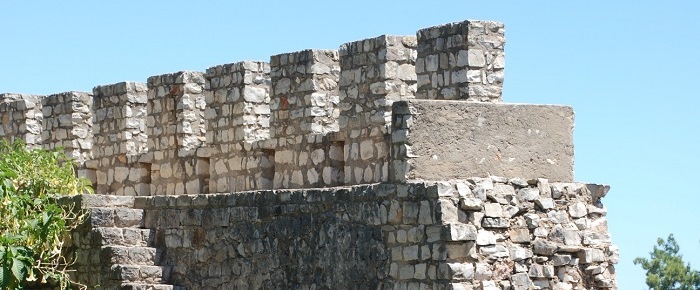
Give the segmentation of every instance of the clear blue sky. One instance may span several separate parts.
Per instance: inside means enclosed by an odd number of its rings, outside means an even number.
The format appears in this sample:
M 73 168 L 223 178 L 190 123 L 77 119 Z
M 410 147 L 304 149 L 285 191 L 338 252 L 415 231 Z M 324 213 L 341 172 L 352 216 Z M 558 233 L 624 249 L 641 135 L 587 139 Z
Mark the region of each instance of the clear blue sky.
M 203 70 L 211 66 L 243 60 L 268 60 L 270 55 L 310 48 L 336 48 L 343 43 L 384 34 L 412 35 L 420 28 L 467 19 L 497 20 L 506 23 L 506 74 L 503 97 L 506 102 L 568 104 L 575 108 L 576 180 L 610 184 L 612 189 L 604 200 L 609 212 L 609 224 L 613 239 L 621 248 L 621 263 L 617 266 L 620 289 L 645 289 L 643 271 L 631 262 L 634 257 L 647 255 L 657 237 L 675 233 L 684 257 L 700 270 L 700 115 L 697 111 L 700 106 L 700 2 L 696 1 L 484 1 L 316 1 L 312 2 L 282 1 L 68 1 L 0 1 L 0 91 L 45 94 L 73 90 L 91 91 L 93 86 L 129 80 L 145 81 L 148 76 L 183 70 Z

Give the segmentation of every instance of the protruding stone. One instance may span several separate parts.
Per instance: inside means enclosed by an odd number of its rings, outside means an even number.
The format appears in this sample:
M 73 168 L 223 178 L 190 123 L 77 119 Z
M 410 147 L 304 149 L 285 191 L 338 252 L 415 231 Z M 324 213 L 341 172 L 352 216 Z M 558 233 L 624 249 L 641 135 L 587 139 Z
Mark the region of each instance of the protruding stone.
M 538 239 L 534 241 L 533 246 L 533 251 L 534 253 L 539 255 L 550 256 L 554 254 L 557 250 L 558 248 L 557 244 L 546 240 L 540 239 Z

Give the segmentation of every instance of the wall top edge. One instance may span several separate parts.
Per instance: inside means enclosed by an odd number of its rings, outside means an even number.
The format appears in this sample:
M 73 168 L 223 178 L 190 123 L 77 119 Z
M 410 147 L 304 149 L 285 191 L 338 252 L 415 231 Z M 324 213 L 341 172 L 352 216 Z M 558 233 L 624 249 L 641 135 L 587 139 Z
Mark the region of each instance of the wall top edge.
M 470 105 L 479 106 L 519 106 L 542 107 L 557 107 L 573 109 L 572 105 L 558 104 L 543 104 L 521 103 L 497 102 L 486 102 L 466 100 L 453 100 L 431 99 L 404 99 L 393 103 L 393 106 L 405 106 L 412 103 L 421 104 L 456 104 L 464 106 L 472 106 Z

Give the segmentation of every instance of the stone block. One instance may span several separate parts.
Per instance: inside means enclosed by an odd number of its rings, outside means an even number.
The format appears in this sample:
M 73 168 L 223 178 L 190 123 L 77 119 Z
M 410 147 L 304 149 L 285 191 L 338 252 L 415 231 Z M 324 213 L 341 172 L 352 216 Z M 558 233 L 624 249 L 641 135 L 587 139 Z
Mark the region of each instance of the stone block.
M 531 178 L 543 177 L 553 181 L 571 181 L 573 177 L 573 112 L 571 107 L 546 105 L 498 104 L 446 101 L 439 102 L 420 100 L 394 102 L 394 127 L 405 115 L 396 114 L 406 108 L 411 112 L 412 120 L 404 141 L 392 137 L 393 180 L 398 181 L 416 179 L 435 180 L 454 179 L 489 175 Z M 410 154 L 401 149 L 410 147 Z M 407 166 L 395 166 L 406 162 Z

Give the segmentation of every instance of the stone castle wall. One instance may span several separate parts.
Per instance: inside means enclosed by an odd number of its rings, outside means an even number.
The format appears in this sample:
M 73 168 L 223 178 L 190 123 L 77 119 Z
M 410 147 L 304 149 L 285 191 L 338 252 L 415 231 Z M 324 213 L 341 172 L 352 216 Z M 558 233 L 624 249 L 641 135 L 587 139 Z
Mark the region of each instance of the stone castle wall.
M 610 241 L 601 200 L 608 187 L 573 182 L 573 109 L 565 106 L 502 103 L 505 37 L 503 24 L 489 21 L 463 21 L 419 30 L 415 36 L 383 36 L 342 44 L 339 50 L 306 50 L 272 56 L 270 62 L 246 61 L 212 67 L 203 72 L 185 71 L 149 77 L 146 83 L 125 82 L 95 87 L 92 93 L 70 92 L 44 96 L 0 93 L 0 139 L 23 139 L 31 148 L 63 146 L 78 162 L 78 174 L 92 180 L 98 196 L 80 196 L 76 201 L 93 214 L 89 225 L 74 233 L 69 244 L 77 258 L 76 277 L 85 284 L 106 289 L 329 289 L 614 289 L 617 251 Z
M 0 94 L 0 122 L 0 135 L 5 140 L 12 143 L 15 139 L 19 139 L 25 143 L 28 148 L 41 148 L 43 143 L 41 134 L 42 128 L 43 115 L 41 109 L 41 96 L 14 94 Z
M 313 289 L 325 288 L 352 289 L 470 289 L 528 289 L 532 287 L 562 289 L 588 289 L 611 286 L 614 272 L 610 265 L 616 260 L 616 249 L 610 245 L 604 209 L 599 200 L 607 191 L 606 187 L 574 183 L 549 183 L 545 180 L 518 180 L 493 177 L 436 183 L 382 184 L 328 190 L 291 190 L 247 192 L 239 195 L 164 197 L 136 201 L 137 206 L 144 209 L 144 228 L 155 229 L 155 246 L 163 250 L 162 265 L 172 266 L 172 283 L 192 289 L 215 288 L 262 289 Z
M 188 195 L 141 197 L 111 196 L 83 196 L 81 203 L 92 212 L 89 227 L 73 234 L 70 245 L 78 257 L 76 278 L 87 285 L 101 285 L 102 289 L 125 289 L 118 286 L 128 285 L 140 289 L 179 289 L 477 289 L 481 290 L 578 289 L 615 289 L 615 271 L 613 266 L 618 260 L 618 250 L 611 242 L 607 227 L 606 210 L 601 201 L 610 188 L 600 185 L 576 183 L 551 183 L 544 179 L 510 179 L 492 176 L 437 182 L 384 183 L 340 188 L 253 191 L 231 194 Z
M 441 179 L 434 175 L 416 175 L 426 158 L 443 162 L 442 155 L 425 151 L 415 157 L 420 142 L 436 144 L 433 149 L 454 152 L 453 161 L 470 160 L 473 164 L 450 167 L 456 170 L 450 177 L 481 176 L 489 174 L 567 181 L 572 180 L 573 158 L 572 142 L 573 114 L 565 107 L 551 107 L 529 115 L 527 105 L 511 105 L 514 109 L 500 108 L 504 61 L 504 27 L 501 23 L 485 21 L 465 21 L 419 30 L 416 36 L 382 36 L 343 44 L 339 50 L 308 50 L 271 56 L 270 63 L 248 61 L 211 67 L 204 72 L 179 72 L 150 77 L 146 83 L 126 82 L 95 87 L 92 93 L 69 92 L 45 96 L 3 94 L 0 108 L 4 116 L 0 139 L 25 139 L 32 146 L 50 148 L 62 146 L 79 162 L 81 174 L 91 178 L 99 194 L 134 195 L 193 194 L 267 189 L 308 188 L 387 182 L 406 171 L 417 178 Z M 392 118 L 405 114 L 392 111 L 393 102 L 406 101 L 422 104 L 419 100 L 463 100 L 441 116 L 454 121 L 438 124 L 421 135 L 417 127 L 410 129 L 392 125 Z M 442 132 L 470 130 L 473 134 L 451 134 L 449 144 L 475 144 L 472 149 L 450 147 L 429 137 L 433 130 Z M 475 134 L 489 126 L 501 132 L 513 132 L 491 140 L 475 140 Z M 407 119 L 434 121 L 419 114 Z M 474 120 L 459 117 L 461 111 Z M 403 135 L 411 130 L 417 138 Z M 441 172 L 429 166 L 424 171 Z M 559 126 L 548 126 L 547 121 Z

